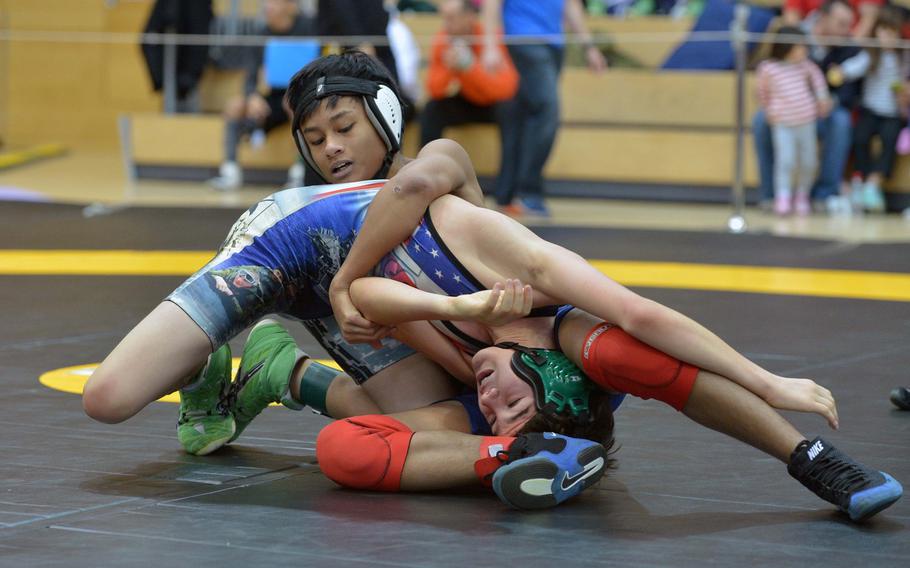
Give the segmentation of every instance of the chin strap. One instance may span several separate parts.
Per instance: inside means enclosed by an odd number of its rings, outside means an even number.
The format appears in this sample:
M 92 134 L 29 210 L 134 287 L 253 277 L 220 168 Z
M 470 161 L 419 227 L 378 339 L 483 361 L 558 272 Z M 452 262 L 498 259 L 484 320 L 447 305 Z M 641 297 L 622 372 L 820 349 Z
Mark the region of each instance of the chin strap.
M 387 179 L 390 170 L 394 160 L 394 152 L 390 151 L 386 153 L 386 154 L 382 164 L 380 168 L 377 173 L 373 175 L 372 179 Z

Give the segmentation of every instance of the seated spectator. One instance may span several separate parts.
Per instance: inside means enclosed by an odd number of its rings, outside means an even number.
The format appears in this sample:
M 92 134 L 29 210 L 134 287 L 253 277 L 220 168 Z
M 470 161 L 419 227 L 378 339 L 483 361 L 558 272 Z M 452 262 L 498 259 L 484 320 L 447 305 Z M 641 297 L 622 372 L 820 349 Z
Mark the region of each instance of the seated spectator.
M 473 0 L 444 0 L 440 5 L 443 27 L 434 38 L 428 70 L 427 89 L 430 99 L 426 104 L 420 117 L 421 131 L 421 146 L 442 136 L 445 127 L 455 125 L 478 122 L 498 122 L 497 103 L 510 99 L 515 95 L 518 85 L 518 75 L 504 46 L 499 42 L 504 64 L 490 71 L 481 63 L 483 31 L 478 16 L 479 10 Z
M 259 88 L 260 72 L 263 66 L 264 48 L 260 46 L 250 50 L 243 95 L 232 98 L 227 104 L 224 113 L 226 120 L 224 144 L 224 160 L 219 169 L 219 176 L 208 181 L 210 185 L 222 191 L 234 191 L 243 185 L 243 174 L 237 159 L 237 149 L 241 138 L 252 135 L 254 144 L 260 142 L 265 133 L 288 122 L 290 117 L 282 105 L 286 88 Z M 274 36 L 311 36 L 316 34 L 315 22 L 301 14 L 297 0 L 265 0 L 263 5 L 264 21 L 259 35 Z M 289 185 L 299 185 L 303 177 L 303 168 L 298 162 L 289 168 Z
M 883 182 L 890 176 L 894 161 L 898 136 L 906 120 L 906 53 L 899 52 L 896 47 L 899 40 L 902 21 L 899 13 L 892 9 L 884 9 L 873 27 L 873 36 L 883 43 L 880 47 L 870 48 L 865 52 L 870 60 L 869 69 L 863 84 L 860 109 L 854 137 L 855 172 L 853 178 L 853 190 L 851 195 L 854 209 L 881 213 L 886 209 L 881 187 Z M 871 140 L 876 136 L 880 139 L 881 147 L 878 156 L 873 159 L 871 152 Z
M 834 106 L 827 117 L 821 117 L 817 123 L 817 134 L 821 142 L 821 159 L 818 177 L 811 192 L 811 199 L 822 209 L 827 209 L 829 213 L 838 213 L 849 207 L 849 203 L 839 195 L 852 139 L 852 122 L 851 113 L 858 99 L 861 79 L 866 70 L 860 54 L 860 48 L 853 45 L 828 46 L 821 44 L 823 40 L 836 41 L 849 39 L 855 16 L 848 0 L 827 0 L 819 9 L 808 33 L 809 55 L 826 75 Z M 770 208 L 774 193 L 774 158 L 771 132 L 765 111 L 759 110 L 753 117 L 752 125 L 760 179 L 760 201 L 764 207 Z
M 806 29 L 811 27 L 814 20 L 818 15 L 818 9 L 824 4 L 824 0 L 784 0 L 782 12 L 783 25 L 802 26 Z M 870 37 L 871 31 L 886 0 L 848 0 L 849 4 L 854 11 L 857 18 L 852 29 L 852 36 L 858 38 L 865 38 Z
M 779 37 L 772 48 L 771 57 L 759 65 L 756 78 L 759 100 L 772 131 L 774 154 L 774 211 L 780 215 L 788 215 L 795 205 L 796 213 L 802 217 L 811 213 L 809 194 L 814 179 L 817 163 L 816 119 L 831 111 L 831 102 L 826 82 L 820 70 L 808 57 L 807 48 L 804 43 L 792 43 L 792 38 L 804 35 L 797 27 L 783 26 L 778 32 Z M 797 179 L 795 196 L 790 183 L 795 172 Z
M 393 7 L 388 7 L 389 18 L 386 32 L 395 61 L 398 85 L 411 109 L 405 109 L 405 122 L 407 123 L 416 116 L 416 110 L 411 110 L 415 101 L 419 100 L 421 89 L 419 74 L 421 65 L 421 48 L 413 33 L 407 25 L 403 22 L 399 11 Z

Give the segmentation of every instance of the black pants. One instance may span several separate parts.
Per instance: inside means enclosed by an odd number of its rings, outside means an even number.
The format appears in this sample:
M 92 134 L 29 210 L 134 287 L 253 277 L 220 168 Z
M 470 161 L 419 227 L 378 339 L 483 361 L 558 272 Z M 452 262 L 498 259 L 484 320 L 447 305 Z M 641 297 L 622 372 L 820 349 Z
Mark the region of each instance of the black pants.
M 854 144 L 855 168 L 864 178 L 872 173 L 878 173 L 887 179 L 891 174 L 896 152 L 896 142 L 904 123 L 903 118 L 880 116 L 865 108 L 861 108 L 858 121 L 854 130 Z M 881 142 L 881 153 L 876 159 L 872 158 L 870 149 L 871 141 L 874 135 L 879 135 Z
M 474 105 L 461 97 L 457 96 L 448 98 L 428 101 L 419 116 L 421 133 L 420 140 L 420 146 L 422 147 L 431 141 L 442 137 L 444 127 L 473 123 L 498 123 L 497 105 L 485 106 Z

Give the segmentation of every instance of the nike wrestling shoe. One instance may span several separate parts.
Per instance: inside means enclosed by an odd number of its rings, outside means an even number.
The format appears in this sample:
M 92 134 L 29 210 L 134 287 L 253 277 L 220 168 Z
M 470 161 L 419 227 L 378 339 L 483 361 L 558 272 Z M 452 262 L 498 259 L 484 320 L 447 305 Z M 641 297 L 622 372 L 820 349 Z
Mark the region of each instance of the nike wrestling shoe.
M 290 409 L 299 410 L 305 406 L 294 401 L 289 392 L 289 387 L 291 376 L 298 362 L 308 356 L 299 350 L 293 339 L 279 323 L 273 320 L 266 319 L 254 326 L 244 347 L 239 370 L 235 379 L 221 404 L 227 412 L 233 415 L 236 426 L 235 431 L 229 441 L 235 440 L 256 416 L 272 402 L 279 402 Z
M 495 492 L 503 502 L 517 509 L 538 509 L 552 507 L 576 495 L 600 480 L 607 468 L 607 452 L 601 444 L 592 441 L 568 437 L 548 432 L 523 434 L 517 437 L 508 450 L 500 453 L 500 457 L 505 463 L 494 472 L 492 485 Z
M 234 418 L 220 407 L 219 402 L 227 391 L 231 382 L 231 353 L 229 345 L 224 345 L 210 356 L 206 365 L 187 386 L 179 391 L 180 405 L 177 432 L 178 440 L 187 453 L 195 455 L 206 455 L 218 449 L 231 439 L 235 431 Z
M 798 481 L 823 499 L 835 505 L 855 522 L 859 522 L 869 518 L 896 502 L 902 496 L 902 485 L 887 473 L 870 469 L 854 460 L 818 436 L 812 442 L 804 441 L 793 451 L 787 471 Z
M 906 387 L 899 387 L 892 390 L 890 394 L 890 400 L 896 407 L 902 410 L 910 410 L 910 388 Z

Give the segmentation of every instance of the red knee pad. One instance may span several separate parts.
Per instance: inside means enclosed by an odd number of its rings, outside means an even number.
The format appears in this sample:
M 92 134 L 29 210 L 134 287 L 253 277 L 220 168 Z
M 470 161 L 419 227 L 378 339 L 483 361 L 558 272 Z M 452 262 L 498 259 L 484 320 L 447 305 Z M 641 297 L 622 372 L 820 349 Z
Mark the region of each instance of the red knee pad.
M 350 418 L 334 422 L 323 429 L 317 438 L 316 453 L 320 468 L 325 475 L 340 485 L 350 488 L 384 491 L 399 491 L 402 473 L 413 431 L 401 422 L 387 416 L 370 415 Z
M 662 352 L 634 338 L 618 327 L 607 323 L 601 323 L 590 331 L 583 346 L 582 358 L 584 370 L 589 377 L 601 386 L 611 390 L 645 399 L 656 399 L 664 402 L 679 410 L 683 409 L 690 395 L 699 369 Z

